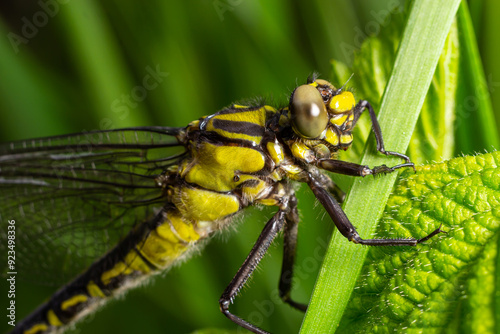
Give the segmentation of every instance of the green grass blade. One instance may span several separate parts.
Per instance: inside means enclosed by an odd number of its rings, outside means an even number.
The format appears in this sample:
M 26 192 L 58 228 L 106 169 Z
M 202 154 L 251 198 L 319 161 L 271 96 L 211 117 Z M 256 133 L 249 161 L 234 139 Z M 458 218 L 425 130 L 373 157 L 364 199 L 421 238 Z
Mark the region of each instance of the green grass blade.
M 483 68 L 470 15 L 466 3 L 462 3 L 457 14 L 457 21 L 460 33 L 460 53 L 461 57 L 459 74 L 460 90 L 457 94 L 457 100 L 458 110 L 456 123 L 457 129 L 457 153 L 462 154 L 471 154 L 485 149 L 489 151 L 500 148 L 500 141 L 494 115 L 489 92 L 494 87 L 488 87 Z
M 392 74 L 386 89 L 381 105 L 381 110 L 378 117 L 384 136 L 387 149 L 403 152 L 406 150 L 445 41 L 460 1 L 456 0 L 443 2 L 417 1 L 413 4 L 400 46 Z M 306 316 L 301 329 L 301 333 L 329 333 L 336 330 L 366 256 L 367 248 L 351 244 L 336 232 L 333 238 L 324 260 Z M 366 238 L 371 235 L 382 212 L 397 175 L 393 174 L 374 180 L 370 178 L 355 181 L 344 206 L 345 212 L 357 227 L 361 236 Z M 372 166 L 387 163 L 397 163 L 397 160 L 389 160 L 375 154 L 372 143 L 362 159 L 362 163 Z

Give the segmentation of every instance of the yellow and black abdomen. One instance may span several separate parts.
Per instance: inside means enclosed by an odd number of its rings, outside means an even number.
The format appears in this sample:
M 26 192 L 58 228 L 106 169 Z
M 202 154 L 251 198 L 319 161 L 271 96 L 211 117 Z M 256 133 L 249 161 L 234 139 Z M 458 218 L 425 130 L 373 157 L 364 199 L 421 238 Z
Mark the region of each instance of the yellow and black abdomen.
M 140 225 L 134 230 L 111 251 L 93 264 L 81 275 L 53 295 L 48 302 L 41 306 L 21 323 L 17 325 L 12 333 L 34 334 L 51 333 L 78 320 L 85 314 L 92 312 L 106 301 L 135 286 L 154 274 L 158 273 L 183 257 L 199 240 L 201 236 L 195 231 L 195 226 L 181 217 L 176 210 L 163 209 L 153 219 Z

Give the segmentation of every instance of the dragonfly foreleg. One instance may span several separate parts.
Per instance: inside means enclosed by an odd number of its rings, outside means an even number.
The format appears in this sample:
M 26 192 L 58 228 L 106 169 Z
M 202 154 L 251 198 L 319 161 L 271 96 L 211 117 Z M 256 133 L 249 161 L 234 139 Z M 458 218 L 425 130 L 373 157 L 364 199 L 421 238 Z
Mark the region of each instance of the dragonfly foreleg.
M 285 223 L 285 219 L 289 209 L 289 198 L 284 198 L 281 202 L 279 211 L 268 221 L 245 261 L 223 293 L 219 301 L 220 309 L 223 314 L 238 325 L 258 334 L 267 334 L 269 333 L 231 313 L 228 309 L 232 302 L 253 272 L 267 251 L 278 232 L 282 230 Z
M 414 163 L 409 163 L 401 164 L 391 167 L 385 166 L 387 165 L 375 166 L 374 168 L 370 168 L 366 165 L 362 165 L 345 161 L 338 160 L 332 159 L 320 159 L 316 162 L 316 166 L 320 168 L 334 173 L 346 175 L 351 176 L 360 176 L 364 177 L 368 175 L 374 175 L 390 173 L 400 168 L 407 167 L 414 167 Z
M 429 239 L 430 238 L 442 232 L 443 232 L 440 227 L 435 230 L 425 237 L 420 239 L 409 238 L 407 239 L 362 239 L 338 203 L 327 190 L 322 187 L 320 182 L 311 175 L 309 175 L 309 179 L 307 182 L 315 196 L 326 210 L 329 215 L 342 235 L 354 243 L 373 246 L 414 246 Z
M 354 113 L 353 128 L 356 123 L 364 110 L 368 110 L 372 123 L 372 128 L 376 139 L 377 149 L 381 154 L 396 156 L 406 160 L 406 164 L 394 166 L 393 169 L 410 166 L 414 167 L 410 160 L 408 156 L 398 152 L 388 151 L 385 150 L 382 134 L 382 132 L 375 113 L 372 106 L 368 101 L 364 100 L 360 100 L 354 108 Z

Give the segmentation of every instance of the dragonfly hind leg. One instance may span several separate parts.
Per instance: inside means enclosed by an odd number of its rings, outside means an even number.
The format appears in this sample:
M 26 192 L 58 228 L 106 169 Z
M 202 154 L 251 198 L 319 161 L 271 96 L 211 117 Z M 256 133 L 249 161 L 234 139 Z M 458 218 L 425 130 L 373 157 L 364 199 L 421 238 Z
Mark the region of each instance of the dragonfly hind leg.
M 296 253 L 297 239 L 297 234 L 299 218 L 297 207 L 297 200 L 295 196 L 293 196 L 290 201 L 290 209 L 286 216 L 286 220 L 284 230 L 284 244 L 283 261 L 279 284 L 279 292 L 280 296 L 284 302 L 297 309 L 304 312 L 307 310 L 307 306 L 308 305 L 296 302 L 291 298 L 291 294 L 293 279 L 293 272 Z
M 240 268 L 223 293 L 219 301 L 220 310 L 228 318 L 240 326 L 258 334 L 269 334 L 263 330 L 243 319 L 233 314 L 229 310 L 229 306 L 252 274 L 267 251 L 272 242 L 276 236 L 284 227 L 286 218 L 289 214 L 290 209 L 289 205 L 290 201 L 294 203 L 296 214 L 296 198 L 292 195 L 284 198 L 280 204 L 280 208 L 276 214 L 268 221 L 249 254 Z

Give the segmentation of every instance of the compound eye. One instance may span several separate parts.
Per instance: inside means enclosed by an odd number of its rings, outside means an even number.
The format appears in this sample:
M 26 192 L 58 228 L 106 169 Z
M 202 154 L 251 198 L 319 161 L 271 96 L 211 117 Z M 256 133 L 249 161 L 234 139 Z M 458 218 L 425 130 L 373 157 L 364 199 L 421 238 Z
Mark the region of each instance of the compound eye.
M 336 89 L 331 83 L 323 79 L 316 79 L 315 82 L 319 85 L 324 86 L 330 88 L 335 91 Z
M 315 138 L 319 137 L 326 127 L 329 121 L 327 111 L 320 92 L 314 87 L 310 85 L 302 85 L 295 90 L 292 97 L 290 108 L 293 128 L 296 133 L 302 137 L 307 138 Z

